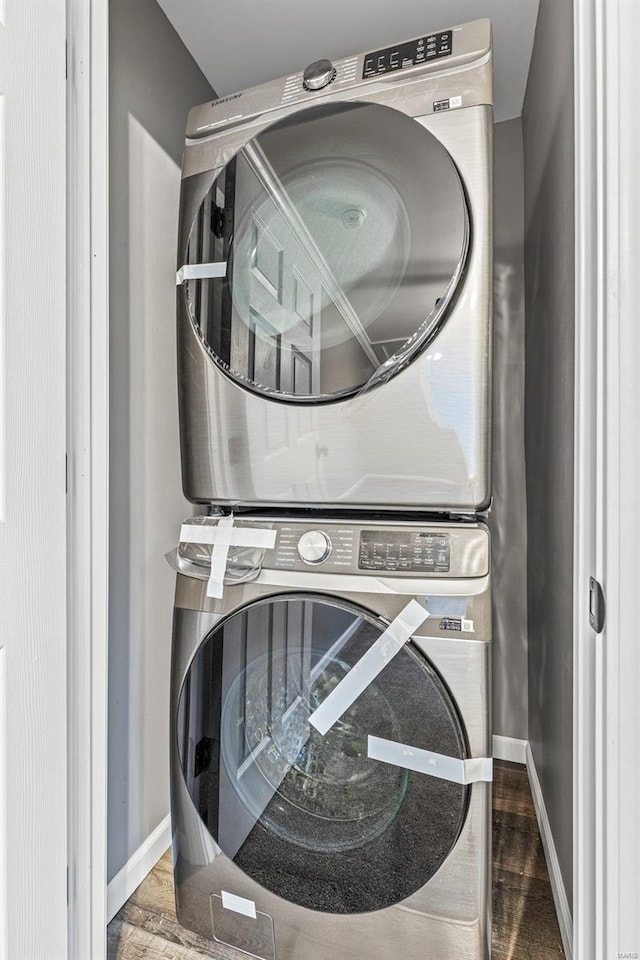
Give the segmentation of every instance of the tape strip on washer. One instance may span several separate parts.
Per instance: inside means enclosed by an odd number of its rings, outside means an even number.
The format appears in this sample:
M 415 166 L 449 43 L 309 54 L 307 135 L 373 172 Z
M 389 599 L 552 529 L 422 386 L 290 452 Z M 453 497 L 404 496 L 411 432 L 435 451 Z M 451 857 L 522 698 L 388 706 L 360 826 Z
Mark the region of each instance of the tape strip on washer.
M 234 519 L 232 514 L 219 518 L 217 525 L 191 524 L 182 524 L 180 534 L 180 542 L 187 543 L 212 544 L 210 573 L 207 588 L 207 596 L 214 598 L 222 598 L 229 548 L 233 546 L 240 546 L 269 549 L 274 548 L 277 534 L 275 530 L 243 528 L 233 528 Z
M 409 602 L 381 635 L 310 716 L 308 721 L 324 736 L 371 683 L 382 670 L 397 654 L 411 637 L 416 629 L 430 616 L 429 612 L 414 599 Z
M 479 758 L 461 759 L 440 754 L 374 736 L 368 735 L 368 757 L 389 764 L 405 768 L 423 774 L 465 785 L 478 781 L 491 782 L 493 778 L 493 758 Z
M 227 261 L 196 264 L 185 264 L 176 272 L 176 285 L 182 285 L 186 280 L 199 279 L 208 279 L 225 277 L 227 272 Z

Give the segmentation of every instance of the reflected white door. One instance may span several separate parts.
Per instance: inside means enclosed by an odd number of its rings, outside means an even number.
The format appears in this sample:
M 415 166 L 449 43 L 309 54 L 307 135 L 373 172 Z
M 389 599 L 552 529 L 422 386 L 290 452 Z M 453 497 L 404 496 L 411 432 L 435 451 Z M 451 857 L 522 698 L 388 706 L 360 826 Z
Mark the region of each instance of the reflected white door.
M 60 960 L 67 957 L 66 650 L 66 518 L 65 467 L 66 426 L 65 337 L 65 83 L 66 3 L 53 0 L 0 0 L 0 437 L 0 871 L 0 957 L 4 960 Z

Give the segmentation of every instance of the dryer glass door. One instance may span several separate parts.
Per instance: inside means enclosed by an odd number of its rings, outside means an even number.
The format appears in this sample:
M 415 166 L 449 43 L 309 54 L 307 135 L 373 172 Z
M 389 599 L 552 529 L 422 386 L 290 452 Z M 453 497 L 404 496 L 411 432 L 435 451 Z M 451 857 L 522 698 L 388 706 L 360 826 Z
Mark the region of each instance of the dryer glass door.
M 453 701 L 435 670 L 409 641 L 324 736 L 309 723 L 309 716 L 349 672 L 382 633 L 385 625 L 353 604 L 307 595 L 257 601 L 227 619 L 207 636 L 193 660 L 181 692 L 177 717 L 178 748 L 185 784 L 202 821 L 224 853 L 250 877 L 282 898 L 315 910 L 344 914 L 378 910 L 403 900 L 424 885 L 448 857 L 463 827 L 469 787 L 369 758 L 368 735 L 458 758 L 466 757 L 464 732 Z
M 193 324 L 210 354 L 228 375 L 248 389 L 282 400 L 311 402 L 348 396 L 393 376 L 434 337 L 444 320 L 462 274 L 469 244 L 469 218 L 459 175 L 446 149 L 420 122 L 386 106 L 358 103 L 313 107 L 272 125 L 244 145 L 214 180 L 193 223 L 187 256 L 190 263 L 210 263 L 210 277 L 188 281 L 185 291 Z

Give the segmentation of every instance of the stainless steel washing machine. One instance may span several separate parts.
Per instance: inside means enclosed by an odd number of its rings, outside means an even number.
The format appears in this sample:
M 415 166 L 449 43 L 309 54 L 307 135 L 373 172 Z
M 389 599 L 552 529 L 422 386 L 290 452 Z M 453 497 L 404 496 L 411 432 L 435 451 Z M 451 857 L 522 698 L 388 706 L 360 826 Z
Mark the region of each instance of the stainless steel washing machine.
M 488 532 L 481 524 L 400 523 L 383 520 L 269 518 L 238 519 L 223 532 L 226 579 L 221 598 L 208 597 L 212 549 L 201 535 L 219 527 L 217 518 L 196 518 L 174 558 L 177 570 L 171 691 L 171 774 L 174 871 L 178 919 L 184 927 L 247 955 L 268 960 L 323 960 L 347 956 L 351 960 L 488 960 L 490 934 L 490 581 Z M 272 538 L 270 547 L 255 549 L 255 533 Z
M 481 20 L 333 62 L 318 61 L 299 73 L 199 106 L 190 112 L 183 163 L 178 258 L 178 367 L 184 492 L 191 501 L 224 505 L 304 505 L 473 512 L 490 502 L 490 465 L 492 242 L 492 74 L 490 21 Z

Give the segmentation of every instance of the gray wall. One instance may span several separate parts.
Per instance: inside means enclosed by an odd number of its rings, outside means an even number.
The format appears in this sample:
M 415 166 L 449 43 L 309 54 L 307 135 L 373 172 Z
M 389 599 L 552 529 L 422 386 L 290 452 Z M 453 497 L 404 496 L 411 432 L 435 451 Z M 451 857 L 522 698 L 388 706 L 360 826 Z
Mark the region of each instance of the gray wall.
M 154 0 L 110 0 L 110 12 L 110 516 L 109 768 L 108 773 L 108 876 L 110 880 L 168 813 L 168 688 L 174 575 L 162 557 L 175 543 L 180 521 L 192 512 L 181 493 L 175 372 L 175 258 L 181 151 L 188 108 L 211 97 L 212 90 Z
M 572 0 L 541 0 L 532 61 L 523 113 L 525 185 L 526 418 L 525 423 L 528 523 L 529 725 L 529 737 L 568 897 L 572 903 L 572 681 L 573 459 L 574 285 L 574 190 L 573 43 Z
M 492 539 L 493 623 L 493 675 L 494 679 L 493 722 L 495 735 L 524 739 L 528 738 L 527 669 L 527 604 L 526 557 L 527 543 L 524 434 L 525 334 L 524 290 L 524 195 L 522 127 L 520 117 L 494 126 L 494 408 L 492 476 L 493 502 L 490 520 Z

